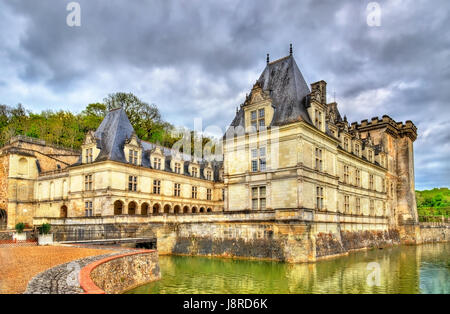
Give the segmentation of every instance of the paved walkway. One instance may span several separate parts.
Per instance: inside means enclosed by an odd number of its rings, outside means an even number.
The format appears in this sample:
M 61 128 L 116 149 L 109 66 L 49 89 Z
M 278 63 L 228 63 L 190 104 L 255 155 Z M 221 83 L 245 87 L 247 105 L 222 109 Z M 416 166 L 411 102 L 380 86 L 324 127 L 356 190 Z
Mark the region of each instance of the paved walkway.
M 36 275 L 46 270 L 55 266 L 68 263 L 72 261 L 88 257 L 97 256 L 97 260 L 101 256 L 107 256 L 111 254 L 117 254 L 123 250 L 118 251 L 111 248 L 104 248 L 106 249 L 62 246 L 46 246 L 42 247 L 18 247 L 0 248 L 0 294 L 18 293 L 22 293 L 26 290 L 28 282 Z M 47 290 L 42 290 L 42 293 L 53 293 L 50 291 L 58 291 L 59 283 L 57 274 L 54 273 L 53 281 L 50 282 L 50 288 Z M 72 276 L 76 267 L 74 263 L 70 269 Z

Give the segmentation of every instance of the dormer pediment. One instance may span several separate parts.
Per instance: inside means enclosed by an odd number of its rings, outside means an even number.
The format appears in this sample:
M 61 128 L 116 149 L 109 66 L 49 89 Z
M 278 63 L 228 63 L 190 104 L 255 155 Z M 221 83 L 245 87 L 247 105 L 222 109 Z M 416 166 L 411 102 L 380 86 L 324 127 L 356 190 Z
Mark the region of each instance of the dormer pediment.
M 85 145 L 89 145 L 96 144 L 97 140 L 97 138 L 95 136 L 95 132 L 93 131 L 89 131 L 86 135 L 84 142 L 83 141 L 83 146 Z
M 140 141 L 136 134 L 134 132 L 130 138 L 126 140 L 125 144 L 131 146 L 140 148 Z

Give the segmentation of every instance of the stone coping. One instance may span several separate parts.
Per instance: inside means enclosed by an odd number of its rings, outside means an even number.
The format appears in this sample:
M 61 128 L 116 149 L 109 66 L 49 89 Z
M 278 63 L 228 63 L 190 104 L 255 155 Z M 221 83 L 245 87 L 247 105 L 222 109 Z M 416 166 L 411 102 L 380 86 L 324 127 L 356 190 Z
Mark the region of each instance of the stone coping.
M 134 255 L 152 253 L 157 251 L 155 250 L 141 250 L 137 252 L 126 253 L 112 256 L 93 262 L 84 267 L 80 270 L 79 277 L 79 281 L 80 287 L 84 290 L 84 294 L 105 294 L 107 293 L 95 284 L 91 277 L 91 272 L 97 267 L 112 260 L 119 259 L 125 257 Z

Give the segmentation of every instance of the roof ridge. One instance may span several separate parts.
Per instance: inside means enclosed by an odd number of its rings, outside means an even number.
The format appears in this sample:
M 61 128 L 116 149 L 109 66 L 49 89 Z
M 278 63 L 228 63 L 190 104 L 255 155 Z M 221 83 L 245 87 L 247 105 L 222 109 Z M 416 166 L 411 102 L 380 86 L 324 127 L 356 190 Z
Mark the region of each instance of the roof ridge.
M 292 56 L 290 55 L 283 57 L 271 62 L 269 62 L 269 65 L 271 65 L 281 61 L 283 61 L 289 58 L 290 57 Z

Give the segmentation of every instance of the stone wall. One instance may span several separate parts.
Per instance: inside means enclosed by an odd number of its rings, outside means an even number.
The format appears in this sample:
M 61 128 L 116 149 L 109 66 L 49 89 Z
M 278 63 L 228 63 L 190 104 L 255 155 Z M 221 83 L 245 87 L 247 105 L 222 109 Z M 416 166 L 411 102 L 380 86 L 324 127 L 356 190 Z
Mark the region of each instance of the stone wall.
M 8 200 L 8 184 L 9 164 L 9 156 L 7 155 L 1 155 L 0 153 L 0 210 L 4 210 L 7 214 Z M 2 224 L 1 220 L 0 224 Z
M 446 242 L 450 240 L 450 225 L 448 224 L 430 223 L 421 223 L 420 226 L 420 230 L 421 242 L 423 243 Z
M 346 231 L 341 231 L 337 234 L 333 233 L 318 233 L 315 238 L 316 255 L 316 259 L 321 259 L 326 257 L 344 254 L 354 250 L 385 247 L 400 244 L 400 236 L 398 230 L 392 229 L 394 230 L 382 231 L 358 231 L 354 232 Z
M 146 283 L 160 279 L 161 277 L 158 259 L 158 253 L 155 251 L 144 251 L 115 256 L 95 262 L 82 269 L 80 273 L 80 285 L 86 293 L 97 293 L 118 294 Z

